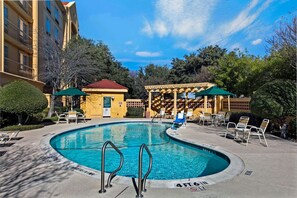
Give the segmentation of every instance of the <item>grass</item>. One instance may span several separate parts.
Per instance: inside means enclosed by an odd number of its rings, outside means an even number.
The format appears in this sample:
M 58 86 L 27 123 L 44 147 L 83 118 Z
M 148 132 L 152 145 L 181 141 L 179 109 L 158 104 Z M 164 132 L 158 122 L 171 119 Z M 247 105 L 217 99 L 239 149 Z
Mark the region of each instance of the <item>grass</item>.
M 42 124 L 37 124 L 35 125 L 13 125 L 5 127 L 0 130 L 5 131 L 18 131 L 16 130 L 22 131 L 31 130 L 41 128 L 45 126 Z

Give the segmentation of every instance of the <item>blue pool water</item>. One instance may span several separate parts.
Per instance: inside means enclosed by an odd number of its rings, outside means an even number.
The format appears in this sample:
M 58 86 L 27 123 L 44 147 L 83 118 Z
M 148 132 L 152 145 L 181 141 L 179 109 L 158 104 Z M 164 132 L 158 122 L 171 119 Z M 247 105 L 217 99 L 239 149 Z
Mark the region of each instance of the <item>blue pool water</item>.
M 97 170 L 101 170 L 101 148 L 105 141 L 110 140 L 120 149 L 124 156 L 124 164 L 122 169 L 117 174 L 122 176 L 137 177 L 138 167 L 138 157 L 140 145 L 144 143 L 147 144 L 153 156 L 153 167 L 148 179 L 163 180 L 182 179 L 200 177 L 216 173 L 225 169 L 229 164 L 229 159 L 221 153 L 207 149 L 179 142 L 168 137 L 165 131 L 171 126 L 167 124 L 155 124 L 144 122 L 122 123 L 101 125 L 80 129 L 58 135 L 51 139 L 50 144 L 61 154 L 65 157 L 77 163 Z M 106 172 L 111 172 L 118 167 L 120 159 L 119 154 L 109 147 L 106 151 Z M 147 153 L 144 151 L 143 168 L 144 175 L 147 170 L 149 161 Z

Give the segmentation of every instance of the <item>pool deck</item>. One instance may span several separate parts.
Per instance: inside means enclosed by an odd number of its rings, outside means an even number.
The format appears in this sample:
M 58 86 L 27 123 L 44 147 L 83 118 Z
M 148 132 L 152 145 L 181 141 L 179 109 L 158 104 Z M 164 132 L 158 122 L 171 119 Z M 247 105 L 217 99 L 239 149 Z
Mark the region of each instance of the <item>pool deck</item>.
M 248 146 L 220 136 L 218 133 L 223 131 L 225 128 L 209 126 L 200 126 L 194 123 L 188 123 L 187 127 L 178 129 L 175 136 L 177 138 L 200 144 L 208 145 L 213 148 L 226 151 L 235 155 L 242 159 L 244 163 L 244 170 L 238 175 L 231 179 L 211 185 L 205 185 L 200 187 L 170 188 L 148 188 L 147 192 L 143 193 L 144 197 L 160 198 L 191 197 L 217 198 L 230 197 L 286 197 L 290 198 L 297 197 L 297 143 L 278 138 L 269 134 L 266 135 L 269 147 L 266 147 L 259 143 L 259 139 L 253 138 Z M 77 170 L 70 169 L 69 162 L 61 160 L 50 154 L 42 148 L 45 139 L 49 139 L 49 137 L 60 132 L 85 126 L 116 121 L 134 120 L 132 119 L 93 119 L 85 123 L 73 124 L 58 124 L 47 126 L 43 128 L 35 130 L 21 132 L 18 137 L 24 137 L 13 141 L 13 145 L 0 146 L 0 153 L 7 151 L 4 155 L 0 157 L 0 197 L 90 197 L 112 197 L 127 198 L 135 197 L 136 193 L 132 184 L 128 185 L 113 182 L 113 187 L 108 189 L 105 194 L 99 194 L 100 184 L 99 179 Z

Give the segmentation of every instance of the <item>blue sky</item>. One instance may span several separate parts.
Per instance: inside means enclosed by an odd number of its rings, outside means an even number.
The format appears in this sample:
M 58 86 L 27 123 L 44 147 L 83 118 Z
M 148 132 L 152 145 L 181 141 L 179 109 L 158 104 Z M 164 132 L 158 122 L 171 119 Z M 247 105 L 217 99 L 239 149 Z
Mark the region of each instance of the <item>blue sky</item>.
M 184 55 L 195 51 L 200 48 L 216 44 L 229 50 L 237 48 L 241 50 L 246 50 L 251 54 L 263 56 L 267 53 L 265 47 L 267 39 L 272 36 L 274 29 L 278 27 L 278 21 L 290 21 L 291 17 L 297 14 L 297 0 L 76 0 L 79 23 L 79 27 L 80 35 L 86 38 L 101 41 L 107 45 L 116 59 L 131 70 L 137 70 L 141 66 L 145 66 L 151 63 L 158 65 L 170 65 L 172 58 L 183 58 Z

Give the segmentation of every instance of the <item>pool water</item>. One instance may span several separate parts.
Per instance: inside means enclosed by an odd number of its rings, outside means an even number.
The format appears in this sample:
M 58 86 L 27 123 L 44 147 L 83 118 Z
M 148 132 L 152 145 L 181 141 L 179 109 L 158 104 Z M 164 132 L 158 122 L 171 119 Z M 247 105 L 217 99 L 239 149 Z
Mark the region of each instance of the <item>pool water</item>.
M 153 157 L 153 164 L 151 173 L 147 179 L 160 180 L 168 180 L 194 178 L 214 174 L 223 170 L 229 165 L 229 159 L 223 154 L 208 149 L 179 142 L 170 138 L 164 131 L 172 125 L 164 124 L 157 124 L 144 122 L 128 123 L 119 123 L 115 124 L 99 125 L 68 132 L 58 135 L 51 139 L 50 144 L 63 156 L 77 163 L 97 170 L 101 170 L 101 148 L 105 141 L 110 140 L 120 149 L 124 156 L 124 165 L 117 175 L 132 177 L 137 177 L 138 169 L 138 157 L 141 144 L 146 143 Z M 106 148 L 106 168 L 106 172 L 111 172 L 118 167 L 120 160 L 118 153 L 111 148 Z M 147 153 L 144 150 L 143 157 L 143 174 L 145 174 L 148 168 L 149 160 Z

